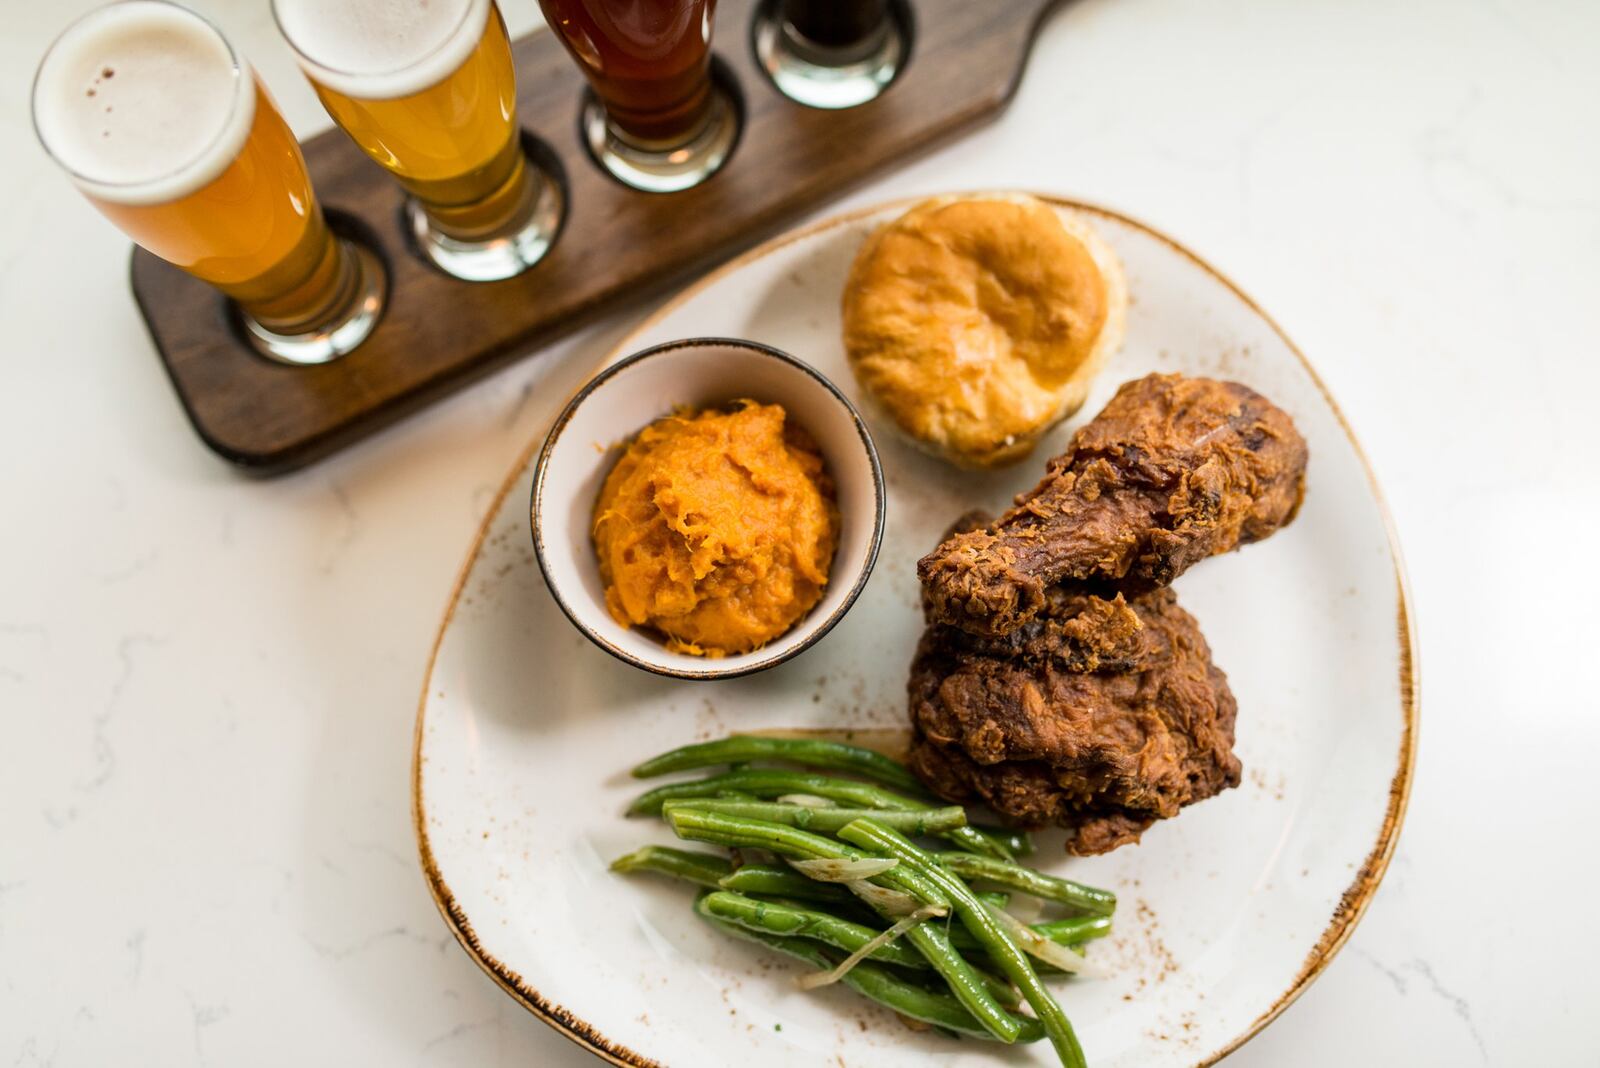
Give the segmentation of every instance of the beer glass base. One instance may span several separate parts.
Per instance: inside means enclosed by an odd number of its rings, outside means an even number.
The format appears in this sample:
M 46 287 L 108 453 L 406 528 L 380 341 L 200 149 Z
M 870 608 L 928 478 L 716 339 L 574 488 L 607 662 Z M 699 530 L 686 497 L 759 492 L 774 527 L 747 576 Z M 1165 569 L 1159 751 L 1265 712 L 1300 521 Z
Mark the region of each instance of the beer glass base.
M 416 199 L 407 199 L 406 214 L 418 247 L 432 263 L 447 274 L 464 281 L 483 282 L 504 280 L 517 276 L 537 264 L 550 250 L 560 229 L 565 209 L 563 191 L 560 183 L 537 171 L 530 160 L 530 175 L 534 188 L 531 208 L 523 225 L 512 233 L 480 240 L 463 239 L 441 232 Z
M 725 163 L 733 148 L 738 136 L 738 109 L 722 87 L 713 83 L 710 111 L 705 127 L 689 142 L 675 147 L 658 149 L 645 148 L 621 138 L 610 126 L 603 105 L 592 93 L 587 96 L 581 119 L 583 134 L 593 156 L 602 167 L 623 184 L 645 192 L 667 193 L 689 189 L 705 181 Z
M 375 253 L 358 242 L 344 242 L 354 268 L 354 285 L 351 300 L 344 314 L 332 323 L 311 331 L 288 334 L 272 330 L 245 314 L 240 315 L 245 334 L 256 351 L 275 362 L 300 366 L 326 364 L 352 351 L 370 336 L 382 315 L 386 288 L 386 272 L 382 262 Z
M 889 86 L 905 61 L 907 36 L 892 4 L 880 33 L 856 45 L 833 49 L 808 40 L 782 18 L 779 3 L 766 3 L 759 12 L 754 23 L 754 47 L 759 64 L 782 93 L 799 104 L 818 109 L 837 110 L 859 106 L 876 98 Z

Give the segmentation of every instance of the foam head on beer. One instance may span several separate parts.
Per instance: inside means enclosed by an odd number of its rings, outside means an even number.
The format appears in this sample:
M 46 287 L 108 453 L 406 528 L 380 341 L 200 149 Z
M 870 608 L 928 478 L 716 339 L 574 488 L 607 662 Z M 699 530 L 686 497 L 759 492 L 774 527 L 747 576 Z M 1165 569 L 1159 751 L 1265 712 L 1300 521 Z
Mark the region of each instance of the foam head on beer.
M 192 12 L 160 0 L 126 0 L 91 13 L 68 30 L 52 48 L 39 69 L 34 86 L 34 115 L 40 139 L 86 193 L 106 201 L 130 204 L 164 203 L 188 195 L 218 177 L 238 155 L 251 131 L 256 93 L 252 73 L 212 25 Z
M 490 11 L 490 0 L 352 0 L 277 0 L 274 8 L 282 30 L 296 48 L 308 73 L 317 81 L 338 92 L 361 99 L 389 99 L 419 93 L 440 82 L 459 69 L 478 44 Z

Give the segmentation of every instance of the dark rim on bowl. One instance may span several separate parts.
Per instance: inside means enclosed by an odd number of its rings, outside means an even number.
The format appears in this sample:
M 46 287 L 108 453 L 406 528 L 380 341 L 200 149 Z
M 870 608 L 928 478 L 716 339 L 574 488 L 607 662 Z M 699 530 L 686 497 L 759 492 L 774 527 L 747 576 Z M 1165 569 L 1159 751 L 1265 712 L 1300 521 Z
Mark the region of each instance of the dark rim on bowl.
M 886 491 L 879 455 L 864 419 L 849 399 L 825 376 L 804 361 L 773 347 L 739 338 L 701 337 L 667 342 L 638 351 L 611 364 L 584 385 L 558 414 L 542 446 L 535 465 L 529 510 L 532 538 L 537 561 L 548 591 L 569 621 L 594 644 L 623 662 L 658 675 L 687 680 L 715 680 L 747 676 L 780 665 L 810 648 L 836 626 L 860 596 L 876 564 L 885 527 Z M 784 652 L 742 667 L 694 669 L 676 668 L 643 660 L 609 641 L 579 618 L 552 577 L 546 558 L 541 517 L 545 480 L 553 447 L 580 406 L 605 382 L 643 360 L 686 348 L 723 347 L 741 349 L 790 365 L 816 381 L 848 412 L 868 458 L 873 486 L 873 525 L 867 556 L 859 575 L 841 603 L 808 636 Z M 809 614 L 794 625 L 802 628 L 810 623 Z

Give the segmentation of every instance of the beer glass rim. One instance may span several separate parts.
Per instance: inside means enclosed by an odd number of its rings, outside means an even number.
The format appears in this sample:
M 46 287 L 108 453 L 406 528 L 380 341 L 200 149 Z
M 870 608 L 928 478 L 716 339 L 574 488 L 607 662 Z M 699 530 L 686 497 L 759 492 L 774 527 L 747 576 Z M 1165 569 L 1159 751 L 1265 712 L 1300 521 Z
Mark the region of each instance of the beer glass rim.
M 451 65 L 426 83 L 413 85 L 405 78 L 406 86 L 402 91 L 380 91 L 379 82 L 401 80 L 403 76 L 422 71 L 456 48 L 463 47 L 462 36 L 465 30 L 482 20 L 485 24 L 495 8 L 495 0 L 467 0 L 458 17 L 440 41 L 421 55 L 395 66 L 364 70 L 349 69 L 315 58 L 307 48 L 287 27 L 282 12 L 285 0 L 271 0 L 269 5 L 274 22 L 304 71 L 337 91 L 358 99 L 385 99 L 411 95 L 425 90 L 443 81 L 458 69 L 476 45 L 482 31 L 472 34 L 470 44 L 463 49 L 460 61 Z
M 117 0 L 90 10 L 72 21 L 50 42 L 35 71 L 30 89 L 30 118 L 36 139 L 49 157 L 87 191 L 130 202 L 140 202 L 139 192 L 176 184 L 176 180 L 208 160 L 235 127 L 241 106 L 254 106 L 254 82 L 253 71 L 221 28 L 208 18 L 173 0 Z M 222 45 L 230 64 L 235 88 L 228 112 L 211 138 L 188 158 L 154 177 L 131 180 L 121 180 L 85 173 L 66 160 L 50 142 L 40 118 L 40 93 L 43 76 L 58 48 L 71 36 L 118 9 L 134 5 L 166 8 L 196 21 Z M 153 198 L 152 203 L 176 198 Z

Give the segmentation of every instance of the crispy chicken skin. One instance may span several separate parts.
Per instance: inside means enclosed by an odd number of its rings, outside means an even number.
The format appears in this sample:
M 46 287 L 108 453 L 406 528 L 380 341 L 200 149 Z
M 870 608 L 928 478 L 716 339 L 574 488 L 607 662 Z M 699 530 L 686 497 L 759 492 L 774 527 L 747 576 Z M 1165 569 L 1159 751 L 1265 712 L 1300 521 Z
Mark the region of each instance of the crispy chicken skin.
M 1027 827 L 1058 823 L 1069 830 L 1067 850 L 1077 854 L 1101 853 L 1136 840 L 1156 819 L 1174 817 L 1182 807 L 1239 784 L 1241 765 L 1232 752 L 1236 706 L 1223 672 L 1214 666 L 1197 623 L 1166 589 L 1108 599 L 1059 587 L 1046 593 L 1033 619 L 1003 637 L 978 636 L 932 621 L 920 643 L 909 681 L 913 770 L 936 794 L 953 802 L 984 802 L 1009 822 Z
M 1308 448 L 1289 416 L 1256 392 L 1238 383 L 1156 374 L 1124 384 L 1100 414 L 1076 433 L 1066 452 L 1050 461 L 1044 479 L 988 528 L 954 534 L 918 563 L 932 618 L 980 635 L 1004 636 L 1046 608 L 1048 589 L 1059 582 L 1079 581 L 1132 594 L 1165 586 L 1199 560 L 1266 537 L 1293 519 L 1303 497 Z

